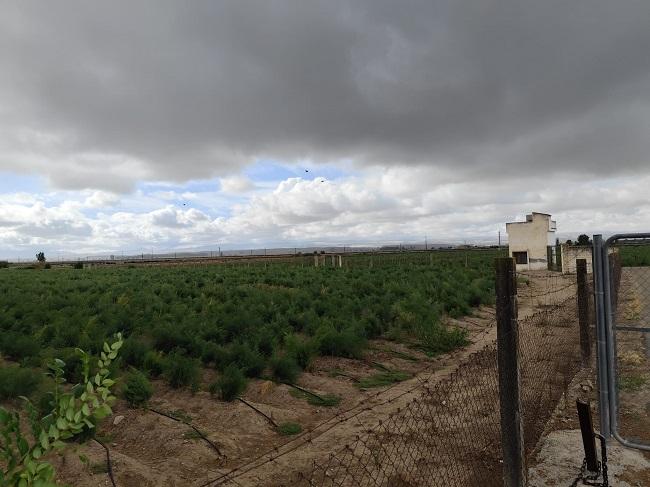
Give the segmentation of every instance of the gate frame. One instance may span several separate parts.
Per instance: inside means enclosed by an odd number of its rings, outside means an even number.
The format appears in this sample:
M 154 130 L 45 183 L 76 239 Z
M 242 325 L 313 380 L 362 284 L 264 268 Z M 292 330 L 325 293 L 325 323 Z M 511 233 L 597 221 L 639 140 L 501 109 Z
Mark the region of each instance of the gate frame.
M 606 438 L 613 436 L 618 442 L 627 447 L 646 451 L 650 451 L 650 444 L 643 444 L 628 440 L 622 436 L 618 430 L 618 413 L 619 405 L 617 385 L 617 368 L 615 304 L 612 300 L 611 279 L 609 265 L 609 248 L 615 242 L 622 239 L 645 239 L 650 240 L 650 233 L 622 233 L 613 235 L 603 243 L 601 235 L 593 235 L 593 269 L 594 275 L 598 346 L 598 359 L 599 399 L 601 434 Z M 648 329 L 639 331 L 649 333 Z

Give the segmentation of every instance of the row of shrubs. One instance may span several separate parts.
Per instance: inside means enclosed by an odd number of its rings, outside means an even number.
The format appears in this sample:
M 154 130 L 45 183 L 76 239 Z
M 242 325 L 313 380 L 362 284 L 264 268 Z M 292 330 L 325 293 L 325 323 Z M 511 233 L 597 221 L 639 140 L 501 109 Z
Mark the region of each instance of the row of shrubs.
M 317 354 L 360 358 L 368 339 L 380 336 L 418 342 L 422 349 L 433 354 L 449 350 L 465 343 L 464 333 L 440 325 L 441 315 L 461 316 L 475 306 L 493 301 L 492 254 L 473 254 L 470 267 L 463 255 L 402 255 L 398 261 L 365 267 L 364 261 L 357 267 L 340 269 L 326 268 L 254 265 L 247 267 L 226 266 L 118 269 L 101 268 L 82 273 L 63 269 L 52 272 L 25 272 L 11 269 L 0 274 L 0 354 L 25 367 L 41 367 L 47 360 L 58 356 L 68 363 L 69 380 L 79 379 L 82 370 L 74 352 L 75 346 L 96 354 L 107 337 L 120 330 L 128 337 L 123 347 L 119 364 L 124 370 L 139 369 L 147 377 L 162 377 L 173 387 L 198 388 L 200 366 L 215 368 L 222 379 L 208 388 L 215 394 L 228 398 L 249 378 L 270 375 L 281 381 L 292 382 Z

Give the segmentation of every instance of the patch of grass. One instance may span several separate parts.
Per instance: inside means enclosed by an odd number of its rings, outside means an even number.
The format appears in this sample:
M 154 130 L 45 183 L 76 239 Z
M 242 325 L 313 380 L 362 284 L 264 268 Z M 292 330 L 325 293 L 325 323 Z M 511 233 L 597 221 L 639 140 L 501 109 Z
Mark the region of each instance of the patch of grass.
M 285 436 L 289 436 L 298 434 L 302 432 L 302 428 L 300 424 L 291 422 L 286 422 L 278 425 L 278 431 L 281 435 Z
M 646 377 L 639 375 L 631 375 L 629 376 L 624 376 L 619 379 L 618 384 L 619 390 L 623 391 L 634 392 L 641 390 L 643 386 L 647 384 L 648 380 Z
M 350 379 L 354 382 L 359 382 L 358 378 L 351 375 L 338 368 L 331 369 L 328 375 L 331 377 L 344 377 Z
M 314 406 L 323 407 L 333 407 L 339 405 L 342 397 L 332 394 L 319 395 L 312 392 L 307 392 L 295 389 L 291 389 L 290 394 L 294 397 L 300 399 L 306 399 L 309 404 Z
M 202 436 L 196 430 L 192 429 L 189 429 L 183 433 L 183 438 L 189 440 L 202 439 Z
M 191 423 L 192 422 L 192 418 L 187 412 L 182 409 L 176 409 L 178 410 L 173 410 L 168 413 L 169 415 L 174 417 L 182 421 L 187 423 Z
M 469 343 L 467 337 L 467 331 L 459 328 L 450 328 L 444 327 L 438 324 L 429 324 L 418 327 L 420 328 L 416 331 L 420 342 L 415 346 L 430 357 L 432 357 L 465 346 Z
M 406 380 L 412 377 L 411 374 L 403 371 L 395 370 L 387 371 L 377 373 L 360 379 L 357 385 L 359 388 L 364 389 L 387 386 L 399 382 Z
M 413 362 L 418 362 L 419 360 L 418 358 L 410 354 L 400 351 L 387 348 L 383 348 L 385 349 L 378 349 L 392 354 L 397 357 L 402 359 L 405 360 Z

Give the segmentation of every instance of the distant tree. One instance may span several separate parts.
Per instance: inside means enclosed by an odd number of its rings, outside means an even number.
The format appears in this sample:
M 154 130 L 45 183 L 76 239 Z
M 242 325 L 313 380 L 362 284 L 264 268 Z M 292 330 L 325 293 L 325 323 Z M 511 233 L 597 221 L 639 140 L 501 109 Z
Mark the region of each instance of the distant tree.
M 566 244 L 569 245 L 573 245 L 573 241 L 571 239 L 567 239 Z
M 44 252 L 41 251 L 36 254 L 36 258 L 38 262 L 45 262 L 46 259 L 45 256 Z
M 592 243 L 587 234 L 581 234 L 580 236 L 579 234 L 577 241 L 577 245 L 586 246 L 591 245 L 591 243 Z

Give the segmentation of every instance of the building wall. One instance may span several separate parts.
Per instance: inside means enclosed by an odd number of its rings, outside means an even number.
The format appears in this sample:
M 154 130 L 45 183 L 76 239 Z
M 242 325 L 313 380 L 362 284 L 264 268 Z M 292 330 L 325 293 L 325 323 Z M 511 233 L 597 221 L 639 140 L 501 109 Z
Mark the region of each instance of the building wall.
M 544 270 L 548 268 L 547 251 L 547 246 L 555 244 L 555 238 L 554 223 L 551 222 L 550 216 L 536 213 L 533 213 L 530 221 L 509 223 L 506 224 L 506 229 L 508 236 L 509 250 L 509 254 L 512 258 L 513 252 L 528 252 L 528 264 L 517 264 L 517 270 Z
M 576 273 L 576 259 L 585 259 L 587 262 L 587 272 L 592 273 L 592 246 L 575 246 L 564 244 L 561 245 L 562 260 L 562 273 Z
M 576 273 L 576 259 L 585 259 L 587 262 L 587 272 L 592 273 L 592 246 L 579 246 L 563 244 L 561 245 L 562 259 L 562 273 Z M 619 250 L 615 248 L 609 248 L 608 254 L 616 253 Z

